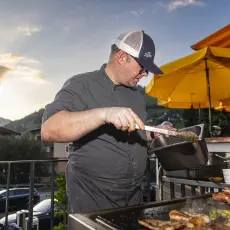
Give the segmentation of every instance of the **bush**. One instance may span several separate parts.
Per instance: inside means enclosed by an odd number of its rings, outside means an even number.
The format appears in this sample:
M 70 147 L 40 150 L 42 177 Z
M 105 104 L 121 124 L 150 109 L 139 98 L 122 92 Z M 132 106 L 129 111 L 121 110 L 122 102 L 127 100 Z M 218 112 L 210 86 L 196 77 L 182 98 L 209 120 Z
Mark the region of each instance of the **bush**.
M 63 218 L 63 222 L 59 223 L 59 225 L 54 227 L 54 230 L 65 230 L 67 225 L 67 209 L 68 207 L 67 202 L 68 202 L 66 190 L 66 182 L 65 173 L 62 173 L 61 175 L 56 178 L 56 182 L 58 190 L 56 194 L 55 195 L 55 202 L 56 208 L 55 215 L 62 216 Z

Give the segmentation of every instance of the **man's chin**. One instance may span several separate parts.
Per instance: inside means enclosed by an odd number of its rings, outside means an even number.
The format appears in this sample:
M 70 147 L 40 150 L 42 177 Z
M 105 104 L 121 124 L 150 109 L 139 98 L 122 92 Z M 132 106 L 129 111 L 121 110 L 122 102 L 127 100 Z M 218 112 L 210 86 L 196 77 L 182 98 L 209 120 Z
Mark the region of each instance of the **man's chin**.
M 128 86 L 132 88 L 137 86 L 137 83 L 136 82 L 131 84 Z

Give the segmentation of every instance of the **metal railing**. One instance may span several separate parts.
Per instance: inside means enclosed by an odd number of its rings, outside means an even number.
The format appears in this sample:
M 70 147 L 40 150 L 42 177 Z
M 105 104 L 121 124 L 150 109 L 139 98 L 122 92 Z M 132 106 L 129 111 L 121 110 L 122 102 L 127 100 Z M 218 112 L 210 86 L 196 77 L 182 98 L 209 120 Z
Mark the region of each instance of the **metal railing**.
M 0 161 L 0 164 L 4 164 L 7 165 L 7 169 L 6 190 L 6 195 L 5 216 L 5 224 L 4 229 L 8 230 L 8 224 L 9 204 L 9 198 L 10 182 L 12 166 L 16 164 L 23 164 L 27 163 L 30 164 L 29 188 L 29 208 L 28 219 L 29 217 L 28 224 L 28 230 L 32 230 L 33 220 L 33 216 L 34 196 L 34 189 L 35 169 L 35 164 L 40 163 L 50 163 L 51 165 L 51 206 L 50 225 L 50 229 L 52 230 L 54 225 L 54 208 L 55 178 L 55 164 L 59 162 L 67 162 L 67 159 L 54 159 L 50 160 L 28 160 L 8 161 Z
M 201 180 L 186 179 L 171 177 L 167 177 L 163 175 L 163 169 L 156 156 L 154 154 L 153 156 L 149 157 L 149 163 L 154 163 L 155 165 L 155 186 L 156 192 L 155 190 L 156 195 L 155 200 L 157 201 L 161 201 L 169 199 L 182 198 L 188 196 L 205 195 L 203 194 L 209 193 L 218 192 L 222 191 L 224 187 L 230 187 L 230 184 L 222 183 L 217 183 L 209 181 Z
M 157 184 L 158 191 L 157 198 L 159 200 L 164 200 L 164 191 L 166 187 L 166 183 L 168 183 L 169 191 L 169 199 L 173 199 L 178 198 L 176 195 L 176 191 L 177 189 L 179 195 L 181 198 L 186 197 L 186 192 L 190 194 L 188 195 L 191 196 L 203 195 L 207 193 L 221 192 L 225 187 L 230 187 L 230 184 L 222 183 L 218 183 L 202 180 L 185 179 L 181 178 L 167 177 L 162 175 L 162 167 L 160 166 L 158 170 L 158 174 L 157 175 L 159 178 Z

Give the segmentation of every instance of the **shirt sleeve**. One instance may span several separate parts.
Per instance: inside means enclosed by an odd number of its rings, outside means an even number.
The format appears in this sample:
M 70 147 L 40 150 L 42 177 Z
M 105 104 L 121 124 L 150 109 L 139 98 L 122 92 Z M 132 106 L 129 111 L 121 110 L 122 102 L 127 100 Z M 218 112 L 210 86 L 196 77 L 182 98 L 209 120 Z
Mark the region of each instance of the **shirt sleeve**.
M 61 89 L 56 95 L 54 101 L 46 106 L 45 109 L 42 119 L 43 123 L 56 113 L 60 111 L 68 111 L 73 112 L 82 111 L 86 110 L 87 106 L 84 95 L 86 95 L 86 93 L 83 84 L 81 80 L 76 78 L 72 78 L 68 80 L 67 80 Z

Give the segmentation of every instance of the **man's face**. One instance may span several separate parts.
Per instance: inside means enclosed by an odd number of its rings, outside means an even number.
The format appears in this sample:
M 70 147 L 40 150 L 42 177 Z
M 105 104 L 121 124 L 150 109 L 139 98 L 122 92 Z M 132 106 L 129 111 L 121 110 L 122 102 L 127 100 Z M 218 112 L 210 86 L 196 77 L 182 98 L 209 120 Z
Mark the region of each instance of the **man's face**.
M 143 72 L 143 69 L 141 65 L 131 56 L 123 51 L 124 52 L 123 56 L 123 60 L 121 63 L 122 73 L 120 79 L 120 83 L 129 87 L 135 87 L 142 77 L 147 76 L 148 76 L 147 72 Z

